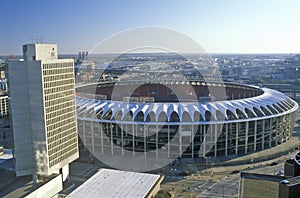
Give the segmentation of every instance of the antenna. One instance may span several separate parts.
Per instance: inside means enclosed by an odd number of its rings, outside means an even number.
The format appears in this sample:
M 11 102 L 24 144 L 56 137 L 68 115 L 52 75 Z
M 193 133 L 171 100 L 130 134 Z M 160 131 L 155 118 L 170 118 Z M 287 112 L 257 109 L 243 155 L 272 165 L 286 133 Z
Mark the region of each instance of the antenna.
M 37 43 L 35 44 L 39 44 L 43 43 L 43 39 L 42 38 L 38 36 L 32 36 L 34 35 L 30 36 L 30 40 L 32 44 Z
M 35 43 L 35 39 L 34 36 L 30 36 L 30 40 L 33 45 Z

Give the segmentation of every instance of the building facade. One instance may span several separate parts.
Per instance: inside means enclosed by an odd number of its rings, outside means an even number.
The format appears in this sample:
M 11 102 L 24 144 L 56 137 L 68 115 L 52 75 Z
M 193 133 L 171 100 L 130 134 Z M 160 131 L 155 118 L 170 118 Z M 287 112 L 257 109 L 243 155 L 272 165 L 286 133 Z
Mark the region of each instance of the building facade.
M 9 106 L 8 97 L 7 93 L 1 93 L 0 91 L 0 118 L 3 118 L 8 116 L 9 114 Z
M 72 59 L 58 59 L 56 44 L 27 44 L 23 46 L 23 61 L 12 61 L 8 63 L 9 77 L 9 92 L 11 99 L 11 127 L 13 132 L 14 146 L 14 155 L 16 162 L 16 172 L 18 176 L 33 174 L 42 175 L 48 175 L 55 173 L 62 172 L 64 179 L 68 173 L 68 164 L 79 157 L 78 146 L 75 98 L 74 63 Z
M 292 135 L 295 117 L 295 112 L 298 107 L 297 103 L 285 95 L 274 90 L 230 83 L 218 83 L 178 81 L 171 80 L 156 82 L 117 82 L 111 83 L 105 82 L 92 85 L 85 85 L 77 88 L 78 95 L 77 100 L 78 128 L 82 142 L 88 149 L 97 155 L 108 155 L 121 156 L 132 155 L 138 157 L 168 158 L 173 159 L 179 157 L 195 158 L 200 157 L 245 154 L 274 147 L 287 141 Z M 226 99 L 215 101 L 207 101 L 207 95 L 208 87 L 217 91 L 221 88 L 225 89 Z M 197 95 L 198 101 L 189 101 L 186 91 L 192 87 Z M 175 101 L 171 89 L 182 93 L 182 97 L 187 97 L 180 101 Z M 132 93 L 127 93 L 127 90 L 136 90 Z M 94 92 L 94 99 L 88 96 Z M 114 98 L 111 93 L 117 93 Z

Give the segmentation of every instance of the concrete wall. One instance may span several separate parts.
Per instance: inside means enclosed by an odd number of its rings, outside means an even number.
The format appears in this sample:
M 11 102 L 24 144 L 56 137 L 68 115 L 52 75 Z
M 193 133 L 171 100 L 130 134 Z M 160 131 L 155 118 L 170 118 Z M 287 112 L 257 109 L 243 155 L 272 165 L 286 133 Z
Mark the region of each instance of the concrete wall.
M 34 191 L 35 192 L 30 193 L 26 198 L 48 198 L 52 197 L 60 192 L 63 188 L 62 180 L 62 176 L 60 175 L 58 175 L 58 176 L 48 182 Z
M 47 171 L 47 154 L 46 146 L 44 108 L 43 99 L 41 67 L 41 61 L 20 61 L 22 62 L 13 61 L 10 62 L 8 67 L 9 71 L 9 82 L 11 102 L 11 130 L 13 131 L 14 147 L 14 153 L 16 161 L 16 172 L 17 176 L 28 175 L 36 171 L 41 174 Z
M 36 165 L 36 169 L 38 174 L 44 175 L 48 175 L 48 161 L 46 136 L 44 104 L 43 87 L 42 71 L 41 67 L 41 62 L 37 61 L 38 64 L 35 66 L 36 62 L 29 62 L 28 69 L 28 89 L 29 95 L 30 117 L 30 123 L 31 127 L 33 144 L 32 143 Z
M 26 44 L 24 45 L 23 46 L 23 56 L 24 60 L 32 61 L 37 60 L 49 60 L 56 59 L 58 58 L 57 45 L 55 44 Z
M 30 119 L 29 97 L 28 88 L 28 80 L 27 63 L 13 61 L 8 63 L 9 77 L 9 87 L 10 91 L 9 94 L 11 98 L 11 128 L 13 136 L 14 142 L 14 156 L 16 159 L 16 172 L 17 176 L 23 176 L 21 175 L 31 174 L 33 170 L 32 170 L 34 158 L 33 153 L 31 132 Z
M 150 190 L 145 197 L 148 198 L 156 197 L 154 196 L 159 192 L 160 188 L 160 185 L 164 178 L 164 176 L 160 176 L 159 178 Z

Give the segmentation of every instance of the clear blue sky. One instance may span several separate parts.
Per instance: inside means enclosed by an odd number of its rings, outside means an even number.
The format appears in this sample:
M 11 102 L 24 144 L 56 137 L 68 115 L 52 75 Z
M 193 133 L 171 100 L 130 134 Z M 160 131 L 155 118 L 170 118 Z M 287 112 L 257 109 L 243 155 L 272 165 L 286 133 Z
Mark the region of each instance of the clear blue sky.
M 0 55 L 21 54 L 21 45 L 30 42 L 32 37 L 39 37 L 46 43 L 58 43 L 60 53 L 76 53 L 81 50 L 90 50 L 98 43 L 110 35 L 129 28 L 145 26 L 156 26 L 169 28 L 180 31 L 198 42 L 207 52 L 224 53 L 300 53 L 300 0 L 213 0 L 195 0 L 191 1 L 173 0 L 138 0 L 134 1 L 126 0 L 117 1 L 113 0 L 83 0 L 79 1 L 71 0 L 39 0 L 26 0 L 22 1 L 12 0 L 0 0 L 0 22 L 1 27 L 0 48 Z

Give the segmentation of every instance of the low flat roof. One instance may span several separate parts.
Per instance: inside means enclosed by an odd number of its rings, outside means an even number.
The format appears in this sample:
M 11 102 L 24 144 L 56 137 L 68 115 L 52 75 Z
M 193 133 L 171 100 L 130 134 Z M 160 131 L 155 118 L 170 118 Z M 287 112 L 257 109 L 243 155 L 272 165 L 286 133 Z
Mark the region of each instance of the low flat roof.
M 300 185 L 300 176 L 296 176 L 298 177 L 294 177 L 286 179 L 289 183 L 285 184 L 285 185 L 289 186 Z
M 269 175 L 265 174 L 251 173 L 245 172 L 241 172 L 241 173 L 240 177 L 243 178 L 253 179 L 258 180 L 265 180 L 269 181 L 280 182 L 282 180 L 286 179 L 286 177 L 285 176 Z
M 5 161 L 13 158 L 13 156 L 12 149 L 3 149 L 3 153 L 4 154 L 0 155 L 0 163 L 5 162 Z
M 157 183 L 160 179 L 160 175 L 141 173 L 123 171 L 108 169 L 102 169 L 94 175 L 71 193 L 70 193 L 68 197 L 77 198 L 94 197 L 109 198 L 113 197 L 128 198 L 136 197 L 137 198 L 141 197 L 145 197 Z

